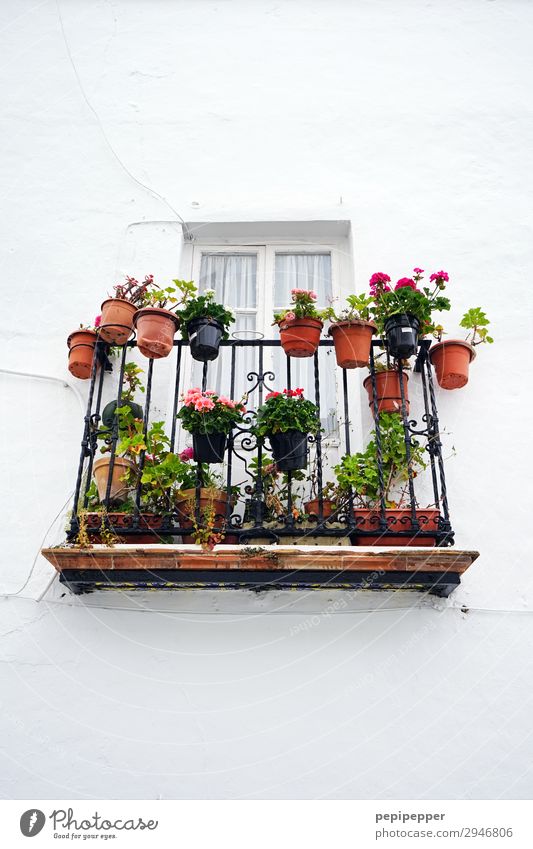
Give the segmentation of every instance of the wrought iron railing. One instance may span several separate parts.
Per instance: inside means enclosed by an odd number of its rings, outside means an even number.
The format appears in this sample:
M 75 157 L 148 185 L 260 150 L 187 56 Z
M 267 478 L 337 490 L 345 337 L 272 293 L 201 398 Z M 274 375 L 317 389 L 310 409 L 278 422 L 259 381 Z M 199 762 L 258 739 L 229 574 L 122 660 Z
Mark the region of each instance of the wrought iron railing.
M 280 340 L 234 339 L 221 344 L 220 356 L 224 358 L 226 380 L 220 391 L 233 397 L 242 374 L 238 372 L 237 355 L 245 350 L 254 352 L 255 367 L 246 373 L 248 409 L 243 425 L 230 434 L 224 467 L 226 500 L 224 513 L 217 513 L 214 530 L 226 535 L 224 540 L 249 546 L 257 542 L 301 542 L 318 537 L 347 540 L 352 544 L 415 544 L 445 546 L 453 544 L 436 398 L 428 352 L 430 340 L 420 340 L 414 371 L 421 383 L 419 422 L 411 416 L 406 399 L 407 383 L 404 365 L 396 361 L 391 365 L 398 373 L 401 397 L 398 413 L 403 425 L 407 463 L 407 504 L 401 515 L 392 515 L 386 502 L 376 379 L 376 354 L 388 355 L 383 340 L 372 341 L 369 369 L 373 393 L 373 413 L 377 454 L 377 470 L 381 496 L 377 507 L 363 520 L 358 509 L 358 494 L 348 489 L 341 506 L 328 515 L 325 509 L 324 489 L 327 476 L 325 454 L 331 453 L 331 444 L 320 432 L 308 438 L 309 459 L 313 468 L 317 503 L 316 511 L 311 516 L 295 510 L 295 474 L 287 471 L 281 511 L 273 518 L 269 509 L 260 470 L 270 447 L 252 434 L 255 412 L 271 389 L 292 386 L 293 361 L 287 356 L 283 376 L 278 378 L 265 364 L 265 355 L 271 348 L 279 348 Z M 89 507 L 88 493 L 98 449 L 97 438 L 102 429 L 102 403 L 106 371 L 110 370 L 108 346 L 100 338 L 95 347 L 68 540 L 73 542 L 80 533 L 80 517 Z M 360 392 L 362 369 L 340 370 L 339 456 L 350 453 L 359 425 L 350 420 L 350 392 Z M 176 414 L 179 408 L 185 366 L 189 358 L 187 341 L 175 340 L 175 368 L 173 378 L 173 394 L 168 421 L 171 452 L 179 450 Z M 432 524 L 420 513 L 417 492 L 422 476 L 417 476 L 408 461 L 414 445 L 423 445 L 428 456 L 427 475 L 435 517 Z M 321 407 L 321 388 L 326 380 L 334 380 L 334 359 L 317 354 L 312 359 L 312 385 L 306 394 L 317 406 L 319 420 L 323 414 Z M 133 542 L 147 532 L 141 497 L 141 482 L 138 474 L 133 511 L 122 519 L 119 530 L 121 538 Z M 153 540 L 179 541 L 184 535 L 190 541 L 191 523 L 183 523 L 181 512 L 172 510 L 161 515 Z M 101 521 L 113 531 L 113 503 L 110 497 L 111 482 L 119 438 L 118 419 L 116 415 L 108 436 L 109 474 Z M 158 369 L 159 361 L 149 359 L 146 374 L 146 390 L 143 417 L 145 435 L 148 429 L 151 415 L 154 368 Z M 117 406 L 121 403 L 126 362 L 137 344 L 133 339 L 119 350 Z M 203 481 L 201 464 L 197 464 L 194 512 L 196 523 L 201 523 L 200 496 Z M 210 363 L 204 363 L 202 375 L 202 389 L 209 388 Z M 231 496 L 235 482 L 242 483 L 241 498 L 236 502 Z M 98 534 L 102 528 L 99 523 L 87 529 L 90 537 Z M 332 350 L 333 342 L 325 339 L 320 342 L 320 349 Z M 139 471 L 143 469 L 145 458 L 142 451 L 138 457 Z

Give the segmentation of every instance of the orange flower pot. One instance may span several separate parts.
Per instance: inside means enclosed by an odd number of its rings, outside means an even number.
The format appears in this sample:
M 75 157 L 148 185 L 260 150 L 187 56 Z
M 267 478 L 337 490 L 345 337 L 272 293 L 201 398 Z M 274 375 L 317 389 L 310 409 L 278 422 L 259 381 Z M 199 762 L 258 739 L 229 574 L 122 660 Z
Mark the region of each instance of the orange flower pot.
M 123 479 L 125 474 L 128 469 L 134 469 L 135 465 L 131 460 L 121 457 L 115 457 L 112 475 L 110 494 L 110 500 L 115 501 L 124 501 L 129 493 L 130 488 Z M 98 492 L 99 500 L 104 502 L 106 496 L 108 479 L 111 456 L 105 456 L 95 461 L 93 465 L 93 475 L 95 479 Z
M 304 510 L 306 514 L 317 517 L 319 513 L 319 499 L 317 498 L 304 503 Z M 323 499 L 323 515 L 324 519 L 330 518 L 337 508 L 334 502 L 328 499 Z
M 376 331 L 376 327 L 373 322 L 353 319 L 334 323 L 330 327 L 328 333 L 333 339 L 337 363 L 342 368 L 349 369 L 368 366 L 372 336 Z
M 467 384 L 469 376 L 469 365 L 476 355 L 475 349 L 468 343 L 462 340 L 454 340 L 450 339 L 437 343 L 430 348 L 429 354 L 430 360 L 434 367 L 438 384 L 443 388 L 449 390 L 461 388 Z
M 289 321 L 283 321 L 279 324 L 281 345 L 288 356 L 301 358 L 313 356 L 318 347 L 323 326 L 323 322 L 317 319 L 311 318 L 302 318 Z
M 104 301 L 101 306 L 100 336 L 105 341 L 112 345 L 124 345 L 128 340 L 131 335 L 133 328 L 133 319 L 138 309 L 131 303 L 123 299 L 111 298 Z
M 68 369 L 72 375 L 80 379 L 88 379 L 91 375 L 93 359 L 97 338 L 97 334 L 91 330 L 84 330 L 80 329 L 70 334 L 67 340 L 69 351 Z
M 401 413 L 401 393 L 398 372 L 394 370 L 388 370 L 375 373 L 378 407 L 378 413 L 385 413 L 396 412 Z M 364 380 L 363 384 L 369 396 L 369 404 L 372 415 L 374 410 L 373 400 L 373 390 L 371 377 L 370 375 Z M 408 385 L 408 376 L 404 371 L 404 390 L 407 415 L 409 412 Z
M 161 538 L 159 532 L 163 523 L 163 517 L 149 513 L 140 513 L 139 518 L 139 527 L 145 533 L 128 534 L 120 535 L 121 529 L 132 527 L 133 515 L 128 513 L 117 513 L 109 512 L 107 516 L 112 533 L 117 535 L 120 543 L 131 544 L 151 544 L 160 542 Z M 102 513 L 86 513 L 87 529 L 100 529 L 102 522 Z M 95 543 L 101 542 L 100 533 L 91 533 L 91 541 Z
M 137 333 L 137 345 L 140 352 L 146 357 L 156 359 L 167 357 L 172 352 L 174 337 L 179 325 L 179 320 L 173 312 L 160 308 L 147 307 L 137 311 L 134 317 L 134 323 Z
M 224 526 L 226 518 L 227 495 L 226 491 L 207 488 L 201 488 L 199 498 L 200 520 L 205 516 L 207 510 L 214 510 L 216 526 Z M 194 514 L 196 503 L 196 488 L 179 491 L 175 496 L 179 525 L 186 529 L 193 529 L 193 522 L 191 518 Z M 185 544 L 195 543 L 191 535 L 186 534 L 181 537 Z M 227 544 L 232 544 L 238 540 L 234 535 L 231 540 L 229 536 L 224 539 Z
M 384 536 L 379 532 L 380 511 L 378 510 L 356 508 L 353 513 L 356 520 L 356 530 L 365 531 L 378 531 L 375 535 L 359 537 L 357 541 L 358 546 L 376 545 L 401 547 L 408 546 L 433 547 L 436 543 L 436 537 L 420 537 L 415 530 L 412 536 Z M 387 509 L 385 513 L 388 530 L 408 531 L 412 529 L 411 509 Z M 438 531 L 439 512 L 437 509 L 416 509 L 416 515 L 422 531 Z

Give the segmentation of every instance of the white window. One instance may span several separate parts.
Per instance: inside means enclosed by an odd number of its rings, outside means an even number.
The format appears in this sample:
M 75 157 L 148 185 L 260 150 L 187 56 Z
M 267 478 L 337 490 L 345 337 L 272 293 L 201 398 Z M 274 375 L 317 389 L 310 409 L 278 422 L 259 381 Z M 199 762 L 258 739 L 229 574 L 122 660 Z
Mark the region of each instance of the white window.
M 270 244 L 238 246 L 195 244 L 191 248 L 191 278 L 196 281 L 201 292 L 208 288 L 214 288 L 217 300 L 234 311 L 235 323 L 230 330 L 231 337 L 238 339 L 279 339 L 279 330 L 272 324 L 274 310 L 289 307 L 291 288 L 312 289 L 317 295 L 317 308 L 326 307 L 339 293 L 337 255 L 332 246 L 319 244 L 305 245 Z M 336 380 L 337 376 L 333 351 L 323 348 L 319 350 L 321 419 L 327 435 L 336 438 L 338 425 Z M 247 376 L 258 369 L 257 348 L 237 348 L 234 395 L 239 396 L 254 384 Z M 287 385 L 287 360 L 280 347 L 266 347 L 263 351 L 263 371 L 274 372 L 275 378 L 265 380 L 269 388 L 282 389 Z M 299 359 L 291 358 L 291 387 L 301 386 L 310 400 L 315 401 L 314 358 Z M 228 356 L 222 355 L 209 366 L 209 388 L 226 393 L 230 391 L 230 366 Z M 195 363 L 191 377 L 194 385 L 200 385 L 202 366 Z

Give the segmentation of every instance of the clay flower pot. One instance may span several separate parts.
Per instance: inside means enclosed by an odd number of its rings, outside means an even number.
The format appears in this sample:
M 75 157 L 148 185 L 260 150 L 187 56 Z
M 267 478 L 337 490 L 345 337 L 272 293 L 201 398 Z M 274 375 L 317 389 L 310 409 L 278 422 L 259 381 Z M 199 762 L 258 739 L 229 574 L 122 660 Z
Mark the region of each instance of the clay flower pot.
M 317 319 L 311 318 L 303 318 L 287 321 L 283 321 L 279 323 L 281 345 L 288 356 L 301 358 L 313 356 L 318 347 L 323 326 L 323 322 Z
M 228 499 L 227 493 L 223 490 L 208 488 L 201 488 L 199 498 L 200 520 L 201 522 L 207 510 L 214 510 L 216 526 L 223 526 L 226 519 L 226 510 Z M 196 489 L 181 490 L 177 493 L 175 498 L 179 524 L 183 529 L 193 529 L 193 523 L 192 519 L 196 506 Z M 193 543 L 192 535 L 182 533 L 182 539 L 185 544 Z M 231 545 L 230 538 L 226 537 L 226 542 Z M 232 543 L 236 538 L 232 536 Z
M 97 333 L 91 330 L 80 329 L 70 334 L 67 340 L 69 351 L 68 369 L 72 375 L 80 379 L 86 379 L 90 378 L 92 370 L 93 357 L 97 339 Z
M 378 413 L 385 413 L 396 412 L 401 413 L 401 393 L 398 372 L 394 370 L 387 370 L 375 373 L 378 407 Z M 368 393 L 370 410 L 374 414 L 373 391 L 371 376 L 370 375 L 364 379 L 363 384 Z M 404 391 L 406 403 L 406 412 L 409 413 L 408 385 L 408 376 L 404 371 Z
M 306 514 L 313 516 L 318 517 L 319 513 L 319 499 L 315 498 L 304 503 L 304 510 Z M 323 499 L 323 518 L 326 519 L 330 518 L 337 508 L 334 502 L 328 499 Z
M 361 546 L 373 545 L 392 546 L 412 546 L 431 547 L 435 546 L 436 537 L 422 537 L 414 530 L 412 536 L 384 536 L 379 530 L 380 510 L 355 508 L 354 513 L 356 524 L 356 531 L 373 531 L 377 532 L 368 536 L 359 536 L 356 545 Z M 385 513 L 388 531 L 409 531 L 413 529 L 410 508 L 404 509 L 387 509 Z M 438 529 L 439 511 L 435 509 L 416 509 L 416 515 L 420 526 L 420 530 L 425 532 L 432 531 L 436 533 Z
M 123 345 L 128 341 L 133 329 L 133 318 L 138 309 L 131 303 L 123 299 L 111 298 L 104 301 L 101 306 L 100 336 L 107 342 L 112 345 Z
M 115 456 L 111 483 L 110 496 L 110 501 L 124 501 L 129 493 L 130 489 L 124 481 L 123 478 L 127 470 L 135 468 L 134 463 L 129 459 Z M 93 465 L 93 475 L 95 479 L 100 501 L 104 502 L 106 496 L 108 479 L 111 456 L 105 456 L 95 461 Z
M 449 339 L 435 344 L 430 348 L 429 356 L 435 370 L 437 381 L 440 387 L 449 390 L 461 388 L 467 384 L 469 376 L 469 365 L 476 355 L 475 349 L 468 343 L 462 340 Z
M 133 521 L 133 515 L 129 513 L 120 513 L 108 512 L 107 517 L 110 529 L 117 536 L 120 543 L 131 544 L 153 544 L 161 541 L 159 532 L 163 524 L 163 516 L 150 513 L 140 513 L 139 518 L 138 530 L 132 534 L 120 534 L 121 530 L 132 527 Z M 102 522 L 102 513 L 86 513 L 87 527 L 89 531 L 97 530 L 91 533 L 91 540 L 95 543 L 101 542 L 101 536 L 99 532 Z
M 377 331 L 374 322 L 352 319 L 331 324 L 328 333 L 333 339 L 337 363 L 342 368 L 350 369 L 368 366 L 372 336 Z
M 148 307 L 137 311 L 134 317 L 134 323 L 137 333 L 137 345 L 140 352 L 146 357 L 156 359 L 163 358 L 169 355 L 173 347 L 174 336 L 179 326 L 179 320 L 173 312 L 160 308 Z

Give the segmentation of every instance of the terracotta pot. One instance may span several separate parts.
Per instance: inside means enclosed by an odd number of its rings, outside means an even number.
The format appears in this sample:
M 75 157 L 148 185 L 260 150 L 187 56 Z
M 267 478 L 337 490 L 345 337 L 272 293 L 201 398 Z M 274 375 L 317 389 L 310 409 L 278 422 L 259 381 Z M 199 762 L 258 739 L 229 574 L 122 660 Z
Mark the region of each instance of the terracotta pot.
M 201 517 L 207 509 L 213 508 L 215 513 L 215 525 L 224 525 L 226 517 L 227 493 L 222 490 L 215 490 L 207 488 L 201 488 L 199 500 L 200 514 Z M 195 506 L 196 490 L 193 488 L 179 491 L 176 496 L 176 505 L 178 516 L 179 525 L 185 529 L 193 527 L 193 522 L 191 518 L 191 510 L 194 515 Z M 185 534 L 181 537 L 185 544 L 194 543 L 192 535 Z M 230 544 L 230 537 L 225 538 L 226 544 Z M 234 535 L 231 539 L 235 541 Z
M 303 318 L 290 321 L 282 321 L 279 326 L 280 332 L 280 338 L 283 349 L 288 356 L 301 358 L 312 356 L 318 348 L 323 322 L 317 319 L 311 318 Z
M 136 467 L 131 460 L 121 457 L 115 457 L 112 475 L 110 494 L 110 500 L 115 501 L 124 501 L 128 494 L 130 489 L 122 479 L 127 469 L 132 469 Z M 93 475 L 95 479 L 98 491 L 98 495 L 101 502 L 104 502 L 106 494 L 110 462 L 111 457 L 105 456 L 95 461 L 93 465 Z
M 163 516 L 149 513 L 140 513 L 139 518 L 139 529 L 144 529 L 144 533 L 140 530 L 133 534 L 120 534 L 120 529 L 132 527 L 133 515 L 126 513 L 117 513 L 109 512 L 107 516 L 111 531 L 117 535 L 120 543 L 133 544 L 152 544 L 160 542 L 161 537 L 158 532 L 163 524 Z M 102 513 L 86 513 L 88 530 L 100 529 L 102 521 Z M 100 533 L 91 533 L 91 542 L 101 542 Z
M 123 299 L 111 298 L 104 301 L 101 306 L 100 336 L 107 342 L 112 345 L 124 345 L 128 340 L 131 335 L 133 328 L 133 318 L 138 309 L 131 303 Z
M 80 379 L 87 379 L 91 377 L 93 359 L 97 338 L 97 334 L 91 330 L 84 330 L 80 329 L 70 334 L 67 340 L 69 351 L 68 369 L 72 375 Z
M 398 372 L 394 370 L 375 372 L 378 407 L 378 413 L 401 412 L 401 393 Z M 362 382 L 367 391 L 369 398 L 369 405 L 372 414 L 374 413 L 373 396 L 373 390 L 371 377 L 370 375 Z M 404 390 L 407 415 L 409 412 L 408 385 L 408 376 L 404 371 Z
M 148 307 L 137 311 L 134 318 L 134 324 L 137 331 L 137 345 L 140 352 L 146 357 L 156 359 L 163 358 L 169 355 L 173 347 L 174 336 L 179 326 L 179 321 L 176 315 L 170 311 L 164 309 Z
M 304 510 L 306 514 L 315 516 L 317 517 L 319 513 L 319 499 L 315 498 L 310 500 L 304 504 Z M 323 499 L 323 515 L 324 519 L 330 518 L 337 508 L 334 502 L 328 499 Z
M 376 330 L 376 325 L 372 321 L 354 320 L 335 322 L 330 327 L 328 333 L 333 339 L 337 363 L 342 368 L 349 369 L 368 366 L 372 337 Z
M 413 536 L 384 536 L 379 533 L 379 524 L 380 514 L 379 510 L 363 509 L 356 508 L 353 513 L 356 520 L 356 530 L 367 531 L 378 531 L 377 535 L 362 536 L 357 539 L 357 546 L 375 545 L 390 546 L 410 546 L 431 547 L 435 546 L 436 537 L 420 537 L 415 531 Z M 412 530 L 411 511 L 407 509 L 386 509 L 386 519 L 388 529 L 406 531 Z M 421 531 L 438 531 L 439 510 L 435 509 L 416 509 L 416 515 L 419 522 Z
M 429 356 L 435 370 L 437 381 L 440 387 L 449 390 L 461 388 L 467 384 L 469 376 L 469 365 L 476 355 L 475 349 L 468 343 L 462 340 L 449 339 L 435 344 L 430 348 Z

